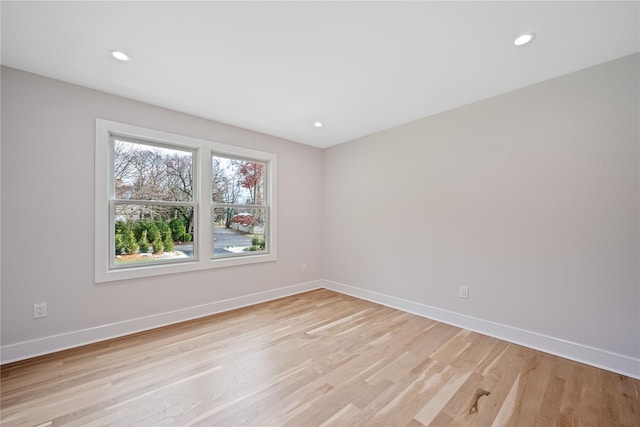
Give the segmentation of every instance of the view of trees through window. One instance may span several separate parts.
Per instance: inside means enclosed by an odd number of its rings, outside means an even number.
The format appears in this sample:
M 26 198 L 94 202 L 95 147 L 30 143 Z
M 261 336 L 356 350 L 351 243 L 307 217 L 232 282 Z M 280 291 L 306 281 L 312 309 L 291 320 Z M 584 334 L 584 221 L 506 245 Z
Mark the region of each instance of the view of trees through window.
M 194 195 L 194 165 L 197 161 L 195 152 L 177 147 L 151 143 L 113 136 L 112 140 L 113 146 L 113 198 L 112 202 L 114 267 L 123 267 L 138 263 L 184 261 L 194 258 L 197 238 L 196 201 Z M 243 256 L 268 249 L 266 228 L 268 211 L 265 202 L 265 163 L 213 154 L 211 166 L 211 210 L 213 226 L 212 245 L 213 257 Z
M 265 204 L 265 164 L 256 162 L 213 155 L 212 160 L 212 215 L 214 230 L 213 252 L 215 256 L 224 256 L 230 254 L 240 254 L 245 252 L 265 251 L 267 244 L 265 229 L 267 211 Z
M 172 260 L 182 258 L 190 258 L 194 257 L 195 215 L 194 190 L 193 186 L 194 152 L 118 139 L 114 136 L 113 141 L 114 207 L 114 251 L 116 265 L 144 262 Z

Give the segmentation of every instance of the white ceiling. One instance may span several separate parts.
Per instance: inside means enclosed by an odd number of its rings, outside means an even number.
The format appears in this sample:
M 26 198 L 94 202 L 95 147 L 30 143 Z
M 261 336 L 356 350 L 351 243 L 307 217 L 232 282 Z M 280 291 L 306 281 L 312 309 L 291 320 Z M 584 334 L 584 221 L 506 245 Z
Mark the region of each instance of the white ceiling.
M 517 2 L 415 2 L 184 2 L 21 2 L 3 1 L 1 64 L 314 146 L 326 147 L 639 51 L 640 47 L 640 2 L 616 2 Z M 520 48 L 513 46 L 513 39 L 522 32 L 536 32 L 535 42 Z M 133 58 L 129 63 L 119 63 L 108 55 L 111 49 L 123 50 Z M 320 129 L 312 125 L 318 120 L 326 125 Z

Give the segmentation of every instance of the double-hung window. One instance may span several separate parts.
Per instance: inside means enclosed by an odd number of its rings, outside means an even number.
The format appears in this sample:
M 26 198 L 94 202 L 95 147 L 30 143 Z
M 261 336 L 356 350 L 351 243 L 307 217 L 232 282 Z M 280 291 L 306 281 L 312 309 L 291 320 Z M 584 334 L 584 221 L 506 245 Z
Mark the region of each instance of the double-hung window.
M 250 252 L 260 253 L 268 250 L 267 244 L 270 240 L 267 227 L 269 210 L 265 198 L 265 173 L 269 168 L 265 162 L 248 159 L 232 158 L 220 153 L 213 153 L 212 158 L 212 216 L 214 232 L 213 251 L 213 258 L 222 257 L 243 256 Z
M 276 158 L 274 154 L 104 120 L 96 119 L 96 252 L 95 260 L 96 282 L 100 282 L 276 260 L 275 179 Z

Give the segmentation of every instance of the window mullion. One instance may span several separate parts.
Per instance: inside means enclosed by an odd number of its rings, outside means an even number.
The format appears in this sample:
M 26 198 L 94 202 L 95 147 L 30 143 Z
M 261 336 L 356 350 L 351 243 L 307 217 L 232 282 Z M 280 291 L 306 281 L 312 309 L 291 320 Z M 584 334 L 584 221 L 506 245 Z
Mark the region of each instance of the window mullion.
M 198 211 L 196 217 L 198 221 L 199 238 L 198 241 L 198 258 L 202 260 L 207 260 L 212 257 L 213 245 L 213 233 L 211 211 L 211 167 L 211 151 L 201 147 L 197 152 L 197 172 L 193 175 L 197 177 L 196 186 L 197 190 L 195 195 L 198 206 Z

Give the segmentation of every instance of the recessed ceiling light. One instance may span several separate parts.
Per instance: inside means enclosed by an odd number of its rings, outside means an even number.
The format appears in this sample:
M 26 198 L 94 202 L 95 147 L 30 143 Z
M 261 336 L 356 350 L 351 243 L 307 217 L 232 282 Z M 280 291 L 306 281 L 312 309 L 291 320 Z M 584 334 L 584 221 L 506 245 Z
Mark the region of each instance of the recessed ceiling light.
M 114 58 L 118 60 L 123 62 L 127 62 L 130 61 L 130 56 L 125 53 L 121 51 L 113 50 L 111 50 L 110 53 Z
M 514 44 L 514 45 L 519 46 L 525 45 L 526 44 L 532 41 L 536 34 L 532 33 L 527 33 L 519 36 L 515 39 Z
M 323 126 L 323 123 L 319 121 L 316 121 L 314 124 L 315 127 L 319 128 Z

